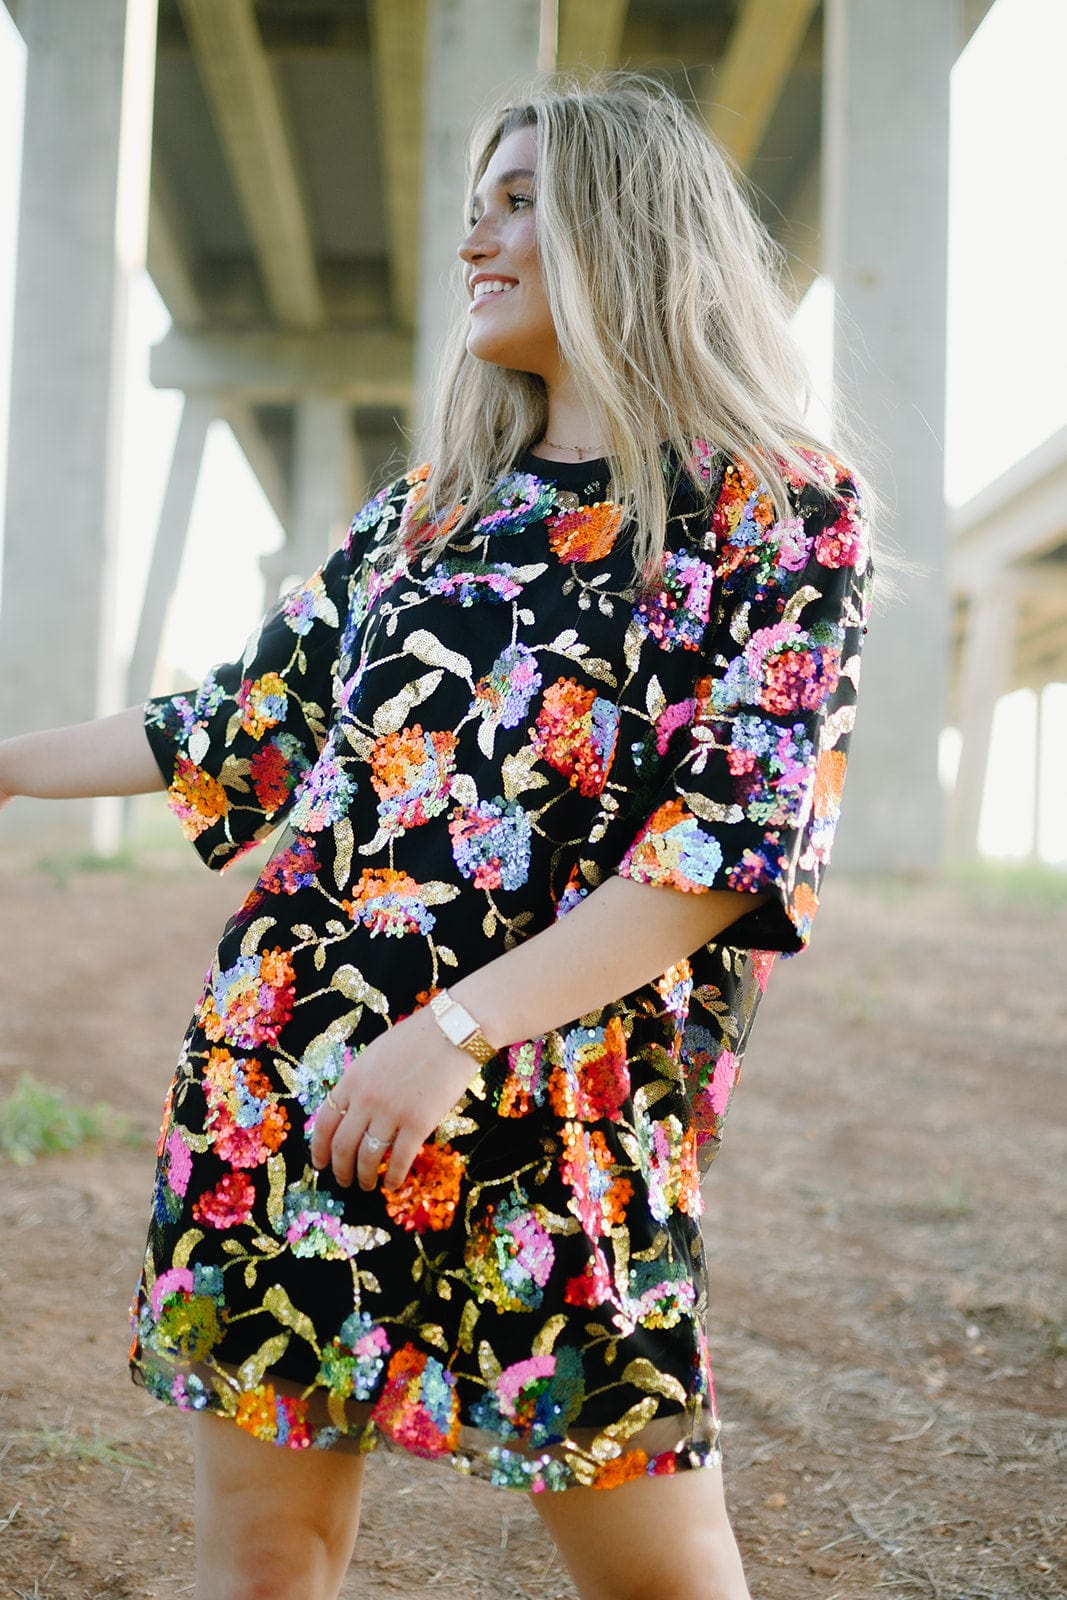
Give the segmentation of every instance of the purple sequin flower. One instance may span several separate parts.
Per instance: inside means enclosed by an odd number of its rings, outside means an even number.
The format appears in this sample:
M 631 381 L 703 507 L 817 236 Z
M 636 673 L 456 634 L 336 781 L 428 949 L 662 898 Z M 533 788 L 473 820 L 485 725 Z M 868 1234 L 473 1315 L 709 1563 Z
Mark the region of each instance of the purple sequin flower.
M 531 699 L 541 686 L 542 680 L 535 654 L 523 643 L 509 646 L 496 657 L 489 672 L 476 682 L 474 707 L 484 719 L 509 729 L 518 726 L 524 718 Z
M 529 871 L 532 830 L 528 816 L 518 803 L 506 801 L 499 796 L 490 801 L 482 801 L 471 807 L 462 807 L 452 814 L 449 823 L 454 858 L 463 876 L 474 881 L 476 888 L 516 890 L 526 882 Z
M 315 765 L 301 783 L 289 820 L 291 827 L 298 832 L 320 832 L 336 823 L 347 814 L 355 792 L 356 785 L 339 766 L 332 745 L 328 742 Z

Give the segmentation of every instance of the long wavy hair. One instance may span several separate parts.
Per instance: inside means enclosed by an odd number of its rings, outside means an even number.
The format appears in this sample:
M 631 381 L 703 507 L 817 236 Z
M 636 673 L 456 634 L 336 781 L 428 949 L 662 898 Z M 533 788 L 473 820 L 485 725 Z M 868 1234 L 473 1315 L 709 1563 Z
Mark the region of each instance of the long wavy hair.
M 672 93 L 652 79 L 612 73 L 587 83 L 541 79 L 520 101 L 493 109 L 473 132 L 468 158 L 467 201 L 501 140 L 518 128 L 536 129 L 537 172 L 534 184 L 538 247 L 544 286 L 560 349 L 599 438 L 607 441 L 613 497 L 632 517 L 634 568 L 648 578 L 661 564 L 672 484 L 664 472 L 664 445 L 681 472 L 688 472 L 696 440 L 746 462 L 768 485 L 781 515 L 789 514 L 785 470 L 805 481 L 819 481 L 803 447 L 819 447 L 804 419 L 809 393 L 808 376 L 789 329 L 790 306 L 780 286 L 781 255 L 756 218 L 721 148 Z M 427 440 L 431 465 L 418 514 L 407 522 L 408 542 L 433 557 L 475 517 L 480 502 L 521 453 L 542 438 L 548 413 L 542 378 L 485 362 L 467 353 L 466 296 L 439 354 L 434 413 Z M 698 490 L 707 490 L 694 468 L 690 474 Z

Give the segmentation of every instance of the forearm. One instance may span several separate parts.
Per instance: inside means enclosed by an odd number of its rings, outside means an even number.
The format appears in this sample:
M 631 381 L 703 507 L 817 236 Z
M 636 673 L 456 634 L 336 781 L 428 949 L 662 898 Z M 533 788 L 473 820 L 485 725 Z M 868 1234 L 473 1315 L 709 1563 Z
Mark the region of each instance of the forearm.
M 718 891 L 697 894 L 639 884 L 613 876 L 551 927 L 450 987 L 450 993 L 476 1017 L 487 1040 L 498 1048 L 525 1038 L 534 1038 L 574 1018 L 596 1010 L 647 983 L 764 902 L 767 896 Z
M 162 789 L 164 784 L 144 732 L 143 707 L 138 706 L 96 721 L 15 737 L 0 743 L 0 795 L 57 799 L 140 794 Z

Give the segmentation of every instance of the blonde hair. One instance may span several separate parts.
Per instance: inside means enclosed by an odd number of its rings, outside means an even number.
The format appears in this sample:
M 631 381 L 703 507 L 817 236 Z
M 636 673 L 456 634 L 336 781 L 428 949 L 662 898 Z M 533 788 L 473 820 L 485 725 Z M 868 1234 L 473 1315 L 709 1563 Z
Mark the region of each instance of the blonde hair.
M 632 516 L 634 567 L 647 578 L 660 567 L 671 491 L 663 470 L 664 445 L 704 494 L 708 486 L 689 465 L 696 440 L 726 451 L 747 464 L 768 485 L 781 515 L 789 514 L 785 474 L 818 483 L 818 470 L 800 451 L 816 444 L 804 420 L 809 381 L 788 327 L 790 308 L 779 285 L 780 255 L 747 203 L 723 152 L 674 95 L 654 80 L 616 73 L 588 82 L 540 80 L 521 101 L 492 111 L 473 132 L 468 159 L 468 199 L 500 141 L 518 128 L 533 127 L 537 138 L 536 210 L 538 246 L 545 291 L 562 355 L 597 433 L 608 444 L 613 496 Z M 543 436 L 547 414 L 544 382 L 537 376 L 489 364 L 467 354 L 465 314 L 441 347 L 428 455 L 431 465 L 416 515 L 405 523 L 409 545 L 433 557 L 477 515 L 478 505 L 520 454 Z

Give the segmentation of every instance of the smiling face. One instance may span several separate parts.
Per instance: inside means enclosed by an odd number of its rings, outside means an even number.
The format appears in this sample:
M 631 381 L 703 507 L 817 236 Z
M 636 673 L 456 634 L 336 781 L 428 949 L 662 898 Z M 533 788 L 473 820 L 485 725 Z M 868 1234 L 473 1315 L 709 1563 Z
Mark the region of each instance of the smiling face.
M 467 351 L 485 362 L 539 375 L 550 385 L 559 380 L 561 364 L 556 334 L 545 294 L 538 251 L 534 199 L 537 157 L 536 129 L 525 126 L 506 135 L 495 149 L 473 196 L 470 230 L 458 249 L 465 266 L 465 282 L 470 297 Z

